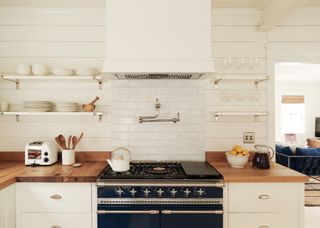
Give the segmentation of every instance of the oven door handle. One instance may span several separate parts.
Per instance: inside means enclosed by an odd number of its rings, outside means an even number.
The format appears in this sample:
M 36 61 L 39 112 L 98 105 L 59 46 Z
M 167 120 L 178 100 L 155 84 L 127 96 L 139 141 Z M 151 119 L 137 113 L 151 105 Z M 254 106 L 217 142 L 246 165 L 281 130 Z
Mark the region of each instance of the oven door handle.
M 204 211 L 199 210 L 199 211 L 180 210 L 164 210 L 160 212 L 163 214 L 167 214 L 165 215 L 174 214 L 222 214 L 224 213 L 223 210 Z
M 98 209 L 97 214 L 148 214 L 153 215 L 160 214 L 160 211 L 158 210 L 99 210 Z

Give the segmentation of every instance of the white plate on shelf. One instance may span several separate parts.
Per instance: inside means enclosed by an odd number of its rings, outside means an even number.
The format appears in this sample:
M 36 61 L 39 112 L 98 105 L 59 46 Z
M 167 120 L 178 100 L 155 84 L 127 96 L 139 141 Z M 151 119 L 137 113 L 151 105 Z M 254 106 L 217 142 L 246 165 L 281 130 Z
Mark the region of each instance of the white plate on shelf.
M 24 108 L 24 111 L 31 112 L 49 112 L 53 109 L 51 107 L 49 108 Z

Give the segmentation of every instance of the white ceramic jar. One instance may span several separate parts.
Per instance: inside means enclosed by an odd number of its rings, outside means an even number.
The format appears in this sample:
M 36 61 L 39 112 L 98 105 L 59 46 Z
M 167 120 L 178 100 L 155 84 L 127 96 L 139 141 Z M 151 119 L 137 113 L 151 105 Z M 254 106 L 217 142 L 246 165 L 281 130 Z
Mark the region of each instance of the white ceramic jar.
M 48 75 L 48 69 L 46 65 L 42 64 L 32 64 L 32 71 L 33 75 L 40 76 L 44 76 Z
M 62 165 L 71 165 L 75 164 L 75 150 L 62 150 Z

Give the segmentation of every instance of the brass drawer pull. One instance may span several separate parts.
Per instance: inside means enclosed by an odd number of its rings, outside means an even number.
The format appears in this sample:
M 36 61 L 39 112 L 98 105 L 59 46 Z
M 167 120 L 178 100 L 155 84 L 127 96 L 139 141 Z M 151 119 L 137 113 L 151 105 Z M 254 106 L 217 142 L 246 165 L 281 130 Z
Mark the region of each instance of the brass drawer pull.
M 63 227 L 56 225 L 54 225 L 50 228 L 61 228 Z
M 269 226 L 259 226 L 259 228 L 269 228 Z
M 63 197 L 58 194 L 54 194 L 49 197 L 52 199 L 60 199 Z
M 268 199 L 271 197 L 268 195 L 262 194 L 261 196 L 260 194 L 258 198 L 261 199 Z M 263 225 L 262 228 L 264 228 Z

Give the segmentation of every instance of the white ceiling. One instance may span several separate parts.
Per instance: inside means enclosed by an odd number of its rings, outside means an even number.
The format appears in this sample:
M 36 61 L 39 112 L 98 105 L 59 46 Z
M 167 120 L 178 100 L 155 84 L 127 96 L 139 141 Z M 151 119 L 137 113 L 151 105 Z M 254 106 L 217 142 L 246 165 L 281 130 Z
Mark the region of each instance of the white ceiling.
M 272 0 L 213 0 L 213 3 L 214 7 L 219 8 L 258 8 L 263 7 L 263 5 Z M 304 5 L 307 7 L 320 7 L 320 0 L 308 0 L 306 4 Z M 280 0 L 275 0 L 278 1 L 282 1 Z

